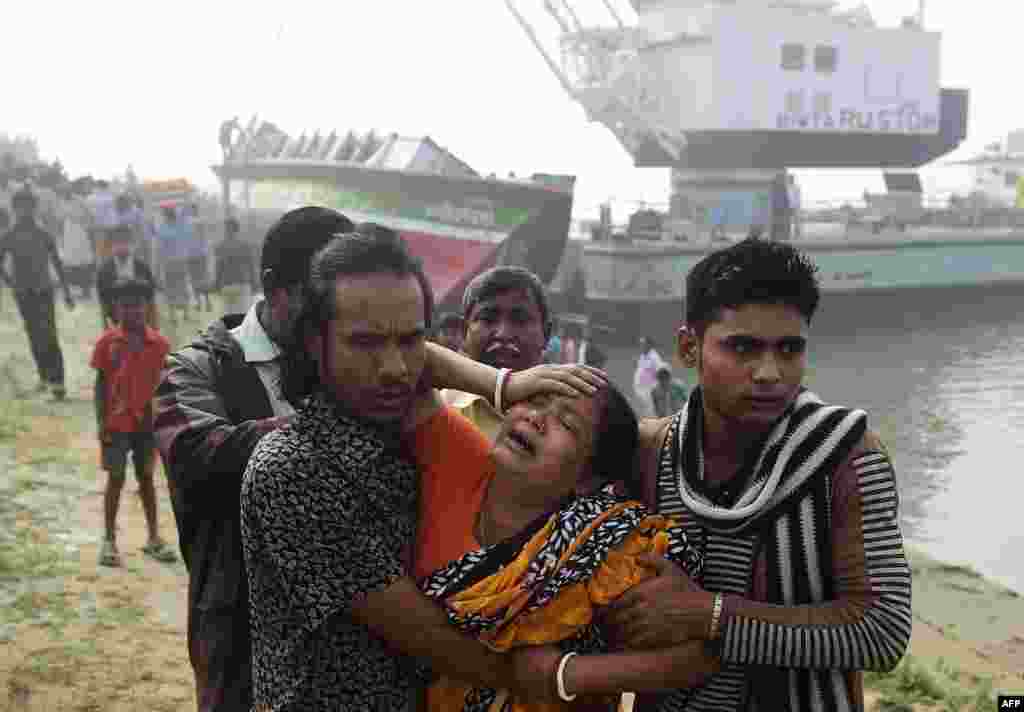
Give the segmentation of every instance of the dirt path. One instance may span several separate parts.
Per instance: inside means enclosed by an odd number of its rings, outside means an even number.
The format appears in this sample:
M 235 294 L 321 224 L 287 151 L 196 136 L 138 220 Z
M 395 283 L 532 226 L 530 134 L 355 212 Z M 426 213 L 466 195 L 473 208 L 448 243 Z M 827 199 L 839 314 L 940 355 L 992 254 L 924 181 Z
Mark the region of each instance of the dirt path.
M 73 315 L 61 312 L 61 336 L 68 373 L 69 402 L 54 405 L 31 391 L 35 379 L 18 322 L 0 314 L 0 482 L 0 708 L 16 712 L 139 712 L 190 712 L 195 709 L 193 682 L 186 651 L 185 628 L 187 578 L 183 564 L 158 564 L 140 552 L 146 537 L 145 522 L 133 474 L 128 475 L 118 515 L 118 541 L 124 564 L 117 570 L 97 565 L 98 545 L 102 537 L 104 472 L 98 467 L 99 453 L 92 413 L 90 373 L 87 362 L 98 317 L 87 303 Z M 164 477 L 158 467 L 157 487 L 160 532 L 177 551 L 177 537 Z
M 97 565 L 98 544 L 102 530 L 103 473 L 96 467 L 96 477 L 82 488 L 77 505 L 77 555 L 72 554 L 67 575 L 47 582 L 45 578 L 33 593 L 33 608 L 55 611 L 48 620 L 19 625 L 15 636 L 2 650 L 0 678 L 6 677 L 8 704 L 12 712 L 67 710 L 109 712 L 148 710 L 163 712 L 182 712 L 195 709 L 191 672 L 187 662 L 185 636 L 186 576 L 182 564 L 160 564 L 143 555 L 140 549 L 145 542 L 145 522 L 134 482 L 124 487 L 119 515 L 118 539 L 125 565 L 115 570 Z M 164 481 L 159 486 L 161 531 L 176 546 L 175 530 Z M 92 457 L 95 446 L 91 437 L 77 436 L 69 444 L 80 457 Z M 54 543 L 50 532 L 25 519 L 24 524 L 41 543 Z

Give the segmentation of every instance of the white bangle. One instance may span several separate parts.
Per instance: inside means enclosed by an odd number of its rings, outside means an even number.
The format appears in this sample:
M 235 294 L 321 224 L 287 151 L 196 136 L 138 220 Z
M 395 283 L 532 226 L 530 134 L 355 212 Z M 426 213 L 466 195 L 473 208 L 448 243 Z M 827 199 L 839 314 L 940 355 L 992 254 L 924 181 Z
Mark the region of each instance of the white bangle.
M 568 652 L 563 655 L 558 664 L 556 675 L 556 687 L 558 696 L 562 701 L 569 702 L 573 701 L 578 697 L 578 693 L 569 695 L 566 690 L 564 680 L 564 672 L 566 665 L 571 658 L 578 655 L 574 652 Z
M 493 402 L 496 410 L 503 415 L 504 411 L 502 400 L 503 391 L 505 382 L 512 371 L 506 367 L 499 370 L 496 382 Z

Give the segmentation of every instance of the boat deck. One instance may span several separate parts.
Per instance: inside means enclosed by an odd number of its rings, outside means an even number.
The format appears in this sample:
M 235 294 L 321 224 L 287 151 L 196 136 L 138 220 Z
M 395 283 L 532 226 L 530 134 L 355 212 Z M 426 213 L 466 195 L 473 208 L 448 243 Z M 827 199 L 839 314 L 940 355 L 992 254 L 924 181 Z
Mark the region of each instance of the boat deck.
M 809 251 L 894 249 L 899 248 L 940 244 L 1013 243 L 1024 242 L 1024 230 L 1017 228 L 977 228 L 942 226 L 918 226 L 901 231 L 889 228 L 876 233 L 868 226 L 818 222 L 803 224 L 801 237 L 792 241 L 794 245 Z M 672 255 L 708 252 L 744 238 L 745 234 L 729 233 L 725 240 L 712 241 L 707 235 L 695 240 L 681 241 L 670 240 L 594 241 L 586 237 L 572 239 L 582 243 L 586 252 L 642 255 L 659 254 Z

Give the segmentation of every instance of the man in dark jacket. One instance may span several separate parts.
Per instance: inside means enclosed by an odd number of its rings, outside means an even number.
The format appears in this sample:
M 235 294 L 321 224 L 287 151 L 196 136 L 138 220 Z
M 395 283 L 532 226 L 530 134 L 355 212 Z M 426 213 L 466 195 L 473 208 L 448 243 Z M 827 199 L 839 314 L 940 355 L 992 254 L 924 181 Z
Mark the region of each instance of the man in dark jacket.
M 288 212 L 269 230 L 262 250 L 261 277 L 265 296 L 243 315 L 234 314 L 213 323 L 195 342 L 169 356 L 155 402 L 155 434 L 168 474 L 182 557 L 189 571 L 188 652 L 195 674 L 199 712 L 249 712 L 252 702 L 248 590 L 241 545 L 239 496 L 242 477 L 251 452 L 263 435 L 289 422 L 294 412 L 281 393 L 279 358 L 301 304 L 303 287 L 312 256 L 336 234 L 352 231 L 352 223 L 341 214 L 324 208 L 307 207 Z
M 58 338 L 55 313 L 54 288 L 50 273 L 51 266 L 57 276 L 68 310 L 75 307 L 54 238 L 39 226 L 36 220 L 37 197 L 26 185 L 11 197 L 11 205 L 16 217 L 15 226 L 0 237 L 0 282 L 11 285 L 23 320 L 40 379 L 39 391 L 51 389 L 55 400 L 63 400 L 66 396 L 63 356 Z M 13 258 L 13 275 L 7 274 L 5 265 L 8 254 Z

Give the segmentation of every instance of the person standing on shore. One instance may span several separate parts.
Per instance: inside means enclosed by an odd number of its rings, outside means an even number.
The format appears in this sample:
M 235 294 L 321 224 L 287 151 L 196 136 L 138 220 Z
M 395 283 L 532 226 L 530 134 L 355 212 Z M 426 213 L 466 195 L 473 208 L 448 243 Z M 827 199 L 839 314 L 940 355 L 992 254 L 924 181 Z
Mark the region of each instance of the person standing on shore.
M 657 370 L 657 384 L 650 394 L 656 419 L 670 416 L 683 408 L 687 398 L 687 388 L 675 379 L 669 366 L 663 366 Z
M 191 204 L 185 208 L 185 215 L 182 219 L 187 228 L 189 239 L 187 262 L 189 281 L 196 304 L 197 313 L 205 304 L 206 312 L 212 312 L 212 303 L 210 299 L 210 282 L 209 273 L 210 247 L 205 225 L 201 221 L 197 204 Z
M 114 306 L 114 287 L 117 282 L 125 280 L 139 280 L 148 284 L 155 291 L 156 281 L 152 272 L 146 263 L 133 255 L 136 244 L 136 233 L 130 225 L 123 224 L 110 231 L 111 255 L 100 267 L 96 279 L 96 289 L 101 308 L 102 329 L 106 329 L 115 323 Z M 150 328 L 159 330 L 152 299 L 146 301 L 147 324 Z
M 35 220 L 37 199 L 26 185 L 12 196 L 11 202 L 16 218 L 15 225 L 0 238 L 0 280 L 11 286 L 22 318 L 40 379 L 39 391 L 50 389 L 55 400 L 62 401 L 66 398 L 64 361 L 57 333 L 54 293 L 50 272 L 51 265 L 57 276 L 68 310 L 74 309 L 74 303 L 54 238 L 39 227 Z M 5 264 L 8 253 L 13 259 L 13 276 L 7 274 Z
M 481 273 L 470 282 L 463 295 L 463 316 L 465 320 L 465 337 L 462 351 L 470 358 L 493 367 L 520 371 L 541 364 L 551 327 L 546 294 L 543 285 L 535 274 L 522 267 L 496 267 Z M 446 388 L 442 393 L 443 400 L 469 419 L 493 442 L 502 425 L 503 418 L 484 397 Z
M 280 348 L 287 342 L 303 300 L 303 289 L 312 256 L 336 234 L 351 231 L 352 223 L 344 216 L 327 208 L 307 207 L 287 212 L 268 231 L 260 257 L 263 295 L 245 314 L 226 314 L 190 345 L 169 355 L 155 401 L 156 441 L 167 469 L 182 556 L 189 572 L 188 599 L 188 653 L 195 677 L 198 712 L 251 712 L 252 696 L 249 596 L 241 544 L 239 500 L 242 474 L 259 439 L 290 421 L 294 411 L 281 392 Z
M 190 302 L 188 276 L 188 260 L 190 252 L 190 233 L 184 221 L 179 219 L 175 206 L 171 204 L 161 205 L 163 222 L 157 231 L 163 285 L 168 307 L 169 322 L 173 325 L 177 323 L 176 310 L 181 309 L 183 320 L 188 320 Z
M 92 246 L 89 239 L 88 230 L 90 219 L 87 209 L 81 199 L 68 191 L 62 212 L 60 235 L 60 252 L 69 284 L 77 287 L 81 290 L 83 299 L 90 299 L 96 275 L 96 267 Z
M 126 472 L 128 453 L 132 454 L 133 466 L 145 515 L 148 537 L 143 552 L 160 562 L 174 562 L 178 558 L 159 536 L 157 521 L 157 501 L 153 478 L 155 459 L 152 400 L 170 344 L 164 337 L 146 325 L 146 304 L 152 300 L 154 291 L 151 282 L 131 278 L 111 284 L 105 295 L 112 303 L 111 326 L 103 333 L 94 348 L 90 364 L 97 372 L 94 393 L 98 436 L 100 441 L 103 469 L 108 473 L 104 501 L 105 532 L 99 556 L 100 565 L 114 567 L 122 565 L 116 542 L 116 518 Z
M 92 191 L 86 199 L 86 204 L 91 216 L 91 223 L 89 231 L 90 241 L 93 247 L 95 262 L 98 264 L 111 256 L 110 244 L 108 231 L 115 226 L 117 221 L 115 203 L 115 197 L 110 190 L 108 181 L 102 180 L 97 180 L 94 185 Z
M 654 413 L 654 409 L 651 395 L 654 388 L 657 384 L 657 371 L 667 365 L 656 348 L 653 340 L 646 336 L 640 338 L 640 354 L 638 358 L 633 380 L 634 392 L 640 404 L 639 415 L 648 417 Z
M 224 314 L 247 313 L 252 303 L 253 291 L 258 282 L 257 266 L 252 248 L 240 238 L 240 225 L 238 219 L 230 216 L 224 221 L 225 237 L 221 244 L 216 247 L 216 271 L 215 288 L 224 301 Z
M 662 575 L 637 587 L 612 604 L 607 622 L 613 638 L 630 647 L 661 646 L 688 639 L 706 639 L 723 669 L 698 689 L 637 699 L 637 710 L 863 710 L 863 670 L 890 671 L 906 652 L 911 630 L 911 575 L 903 547 L 895 473 L 883 443 L 867 426 L 864 411 L 828 406 L 803 386 L 808 328 L 820 298 L 815 266 L 790 244 L 749 239 L 704 257 L 687 275 L 685 324 L 678 332 L 678 354 L 687 367 L 695 369 L 699 381 L 682 410 L 671 417 L 642 421 L 637 465 L 648 506 L 680 520 L 691 541 L 703 543 L 704 579 L 694 583 L 662 561 L 652 560 Z
M 599 369 L 603 369 L 607 359 L 606 353 L 594 342 L 592 325 L 588 322 L 583 325 L 579 343 L 577 347 L 577 364 L 592 366 Z

